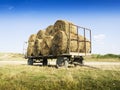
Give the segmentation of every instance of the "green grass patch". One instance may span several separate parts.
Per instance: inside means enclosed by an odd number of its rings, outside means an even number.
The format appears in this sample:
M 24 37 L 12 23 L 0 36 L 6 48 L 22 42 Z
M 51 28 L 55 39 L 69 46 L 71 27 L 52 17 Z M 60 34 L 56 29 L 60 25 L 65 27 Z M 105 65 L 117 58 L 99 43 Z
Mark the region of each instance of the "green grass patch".
M 98 54 L 94 54 L 93 53 L 92 58 L 96 58 L 105 59 L 113 58 L 116 59 L 114 58 L 120 59 L 120 55 L 112 54 L 108 54 L 102 55 Z
M 93 54 L 90 56 L 86 56 L 85 59 L 87 61 L 95 61 L 108 62 L 120 62 L 120 55 L 112 54 L 107 54 L 103 55 L 97 54 Z
M 64 68 L 58 69 L 51 67 L 46 67 L 32 66 L 22 65 L 20 66 L 4 66 L 0 67 L 0 90 L 119 90 L 120 88 L 120 70 L 101 70 L 93 69 L 82 67 L 71 68 L 65 69 Z

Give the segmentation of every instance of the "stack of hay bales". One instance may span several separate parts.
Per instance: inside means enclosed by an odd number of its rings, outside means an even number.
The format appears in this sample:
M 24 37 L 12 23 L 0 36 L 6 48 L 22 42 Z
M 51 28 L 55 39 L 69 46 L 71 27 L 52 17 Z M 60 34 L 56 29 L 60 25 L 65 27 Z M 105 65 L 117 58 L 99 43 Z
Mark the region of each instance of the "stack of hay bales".
M 57 20 L 59 21 L 56 21 L 54 25 L 51 25 L 46 28 L 46 30 L 39 30 L 36 36 L 31 35 L 29 39 L 28 51 L 28 55 L 32 55 L 33 54 L 35 56 L 44 55 L 48 55 L 52 54 L 53 55 L 57 55 L 65 53 L 67 53 L 68 46 L 69 42 L 68 43 L 69 39 L 69 29 L 70 31 L 70 38 L 75 40 L 71 40 L 70 45 L 70 51 L 73 52 L 77 52 L 77 51 L 81 52 L 85 52 L 85 47 L 87 52 L 89 52 L 90 48 L 90 44 L 89 40 L 86 44 L 86 48 L 85 46 L 84 39 L 87 39 L 83 37 L 84 36 L 79 35 L 79 48 L 76 46 L 78 46 L 77 37 L 78 39 L 77 32 L 77 27 L 75 26 L 70 22 L 65 21 L 61 20 Z M 32 42 L 32 43 L 29 42 L 33 41 Z M 71 24 L 73 25 L 70 25 Z
M 82 36 L 81 35 L 77 36 L 77 27 L 75 26 L 70 22 L 65 21 L 61 20 L 58 20 L 54 25 L 54 30 L 55 34 L 54 37 L 52 41 L 52 47 L 51 51 L 52 49 L 52 54 L 54 55 L 58 55 L 63 53 L 67 53 L 68 43 L 69 45 L 68 40 L 69 42 L 69 29 L 70 31 L 70 38 L 73 39 L 75 39 L 70 41 L 70 50 L 72 52 L 78 52 L 78 51 L 82 53 L 85 52 L 85 47 L 86 45 L 86 52 L 89 52 L 90 47 L 90 43 L 89 40 L 86 44 L 85 46 L 84 39 L 85 39 L 87 38 L 85 38 Z M 78 45 L 77 39 L 79 36 L 79 41 L 80 41 Z M 78 47 L 79 44 L 79 49 Z

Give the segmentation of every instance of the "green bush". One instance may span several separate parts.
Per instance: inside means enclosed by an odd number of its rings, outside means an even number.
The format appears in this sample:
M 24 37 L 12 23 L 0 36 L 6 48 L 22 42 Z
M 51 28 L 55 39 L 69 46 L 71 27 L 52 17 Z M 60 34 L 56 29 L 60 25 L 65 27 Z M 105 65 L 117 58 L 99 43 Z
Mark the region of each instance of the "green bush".
M 101 59 L 99 58 L 103 59 L 112 58 L 116 58 L 120 59 L 120 55 L 112 54 L 108 54 L 102 55 L 98 54 L 94 54 L 93 53 L 92 58 L 96 58 Z

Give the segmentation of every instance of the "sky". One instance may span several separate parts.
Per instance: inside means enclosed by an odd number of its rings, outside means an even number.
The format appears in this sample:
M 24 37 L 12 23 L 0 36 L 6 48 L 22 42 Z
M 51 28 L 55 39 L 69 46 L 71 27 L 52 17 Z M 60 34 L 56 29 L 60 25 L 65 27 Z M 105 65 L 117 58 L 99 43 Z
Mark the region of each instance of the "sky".
M 23 53 L 23 50 L 24 42 L 26 42 L 31 34 L 36 33 L 40 30 L 43 29 L 47 28 L 47 26 L 52 25 L 57 21 L 55 20 L 66 20 L 72 22 L 77 25 L 89 28 L 92 30 L 92 53 L 95 54 L 105 54 L 109 53 L 116 54 L 120 54 L 120 4 L 120 0 L 0 0 L 0 52 L 12 52 Z

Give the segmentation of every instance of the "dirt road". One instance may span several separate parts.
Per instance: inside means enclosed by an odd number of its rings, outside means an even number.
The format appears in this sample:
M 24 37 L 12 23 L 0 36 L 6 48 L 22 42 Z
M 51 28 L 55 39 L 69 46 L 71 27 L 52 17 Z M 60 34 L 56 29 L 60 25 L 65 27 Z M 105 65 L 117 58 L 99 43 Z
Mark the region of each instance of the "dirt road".
M 2 61 L 0 61 L 0 66 L 7 65 L 24 65 L 28 63 L 25 61 L 21 61 L 9 60 L 8 61 L 6 60 Z
M 84 65 L 88 66 L 86 65 L 90 66 L 102 69 L 107 69 L 107 70 L 111 69 L 109 70 L 114 69 L 119 69 L 120 71 L 120 62 L 84 62 Z M 4 61 L 0 61 L 0 66 L 9 65 L 27 65 L 27 60 L 21 60 L 23 61 L 17 60 L 19 61 L 15 60 L 17 61 L 13 60 L 7 60 L 9 61 L 5 60 Z M 55 62 L 51 62 L 47 63 L 50 64 L 55 65 Z
M 120 72 L 120 62 L 85 62 L 84 65 L 86 65 L 98 68 L 104 70 L 119 70 Z

